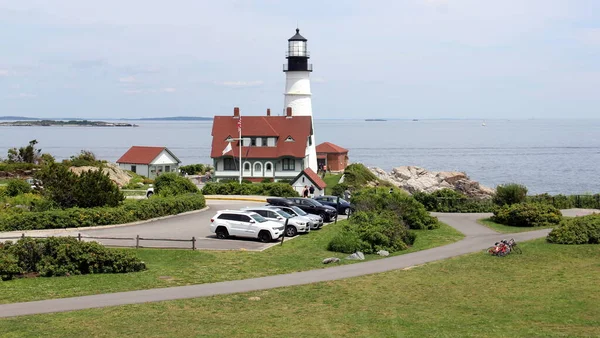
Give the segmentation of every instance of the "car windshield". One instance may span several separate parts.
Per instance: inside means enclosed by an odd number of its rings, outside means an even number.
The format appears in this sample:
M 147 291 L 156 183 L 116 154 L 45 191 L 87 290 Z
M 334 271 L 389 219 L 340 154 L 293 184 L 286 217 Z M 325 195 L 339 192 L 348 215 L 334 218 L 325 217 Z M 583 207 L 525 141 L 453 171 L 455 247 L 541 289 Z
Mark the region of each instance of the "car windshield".
M 297 206 L 293 206 L 290 208 L 299 215 L 302 216 L 304 216 L 308 215 L 308 214 L 298 207 Z
M 266 222 L 268 220 L 266 219 L 262 216 L 258 214 L 255 213 L 250 215 L 254 220 L 260 223 Z
M 286 212 L 280 209 L 280 210 L 277 211 L 277 213 L 285 218 L 292 218 L 293 216 Z

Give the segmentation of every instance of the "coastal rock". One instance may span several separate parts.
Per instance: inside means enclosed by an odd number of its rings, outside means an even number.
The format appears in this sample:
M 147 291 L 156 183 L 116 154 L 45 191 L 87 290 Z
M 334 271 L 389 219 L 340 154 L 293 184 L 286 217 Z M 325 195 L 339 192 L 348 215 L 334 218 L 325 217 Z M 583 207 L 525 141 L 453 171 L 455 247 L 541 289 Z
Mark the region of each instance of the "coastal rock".
M 358 251 L 354 253 L 353 254 L 346 257 L 347 260 L 364 260 L 365 258 L 363 253 L 359 251 Z
M 448 171 L 436 172 L 430 172 L 423 168 L 415 166 L 400 166 L 392 169 L 389 174 L 380 168 L 370 167 L 371 172 L 380 179 L 387 181 L 400 188 L 410 193 L 421 192 L 431 193 L 443 189 L 452 189 L 461 192 L 470 197 L 481 199 L 489 198 L 495 193 L 494 189 L 489 188 L 481 185 L 477 182 L 472 180 L 463 172 Z
M 325 259 L 321 262 L 324 264 L 335 263 L 340 261 L 340 259 L 336 257 L 330 257 Z
M 103 172 L 108 175 L 111 180 L 120 187 L 122 187 L 127 184 L 128 184 L 132 177 L 128 172 L 120 168 L 117 164 L 109 163 L 105 163 L 103 168 Z M 85 171 L 89 171 L 90 170 L 95 171 L 99 169 L 98 167 L 88 166 L 82 166 L 80 167 L 70 167 L 71 171 L 78 175 Z

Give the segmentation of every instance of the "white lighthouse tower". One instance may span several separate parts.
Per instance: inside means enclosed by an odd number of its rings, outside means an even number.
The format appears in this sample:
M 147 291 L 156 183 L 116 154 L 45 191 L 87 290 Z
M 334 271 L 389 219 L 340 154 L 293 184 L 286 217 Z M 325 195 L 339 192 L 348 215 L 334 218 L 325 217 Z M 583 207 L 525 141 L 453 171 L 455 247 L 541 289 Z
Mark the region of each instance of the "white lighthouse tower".
M 309 168 L 317 173 L 317 164 L 316 147 L 314 133 L 314 122 L 312 119 L 312 110 L 310 81 L 309 76 L 312 71 L 312 64 L 307 63 L 310 56 L 307 47 L 307 39 L 299 34 L 299 29 L 296 29 L 296 34 L 288 40 L 288 50 L 286 54 L 287 62 L 283 69 L 286 74 L 286 80 L 284 106 L 284 113 L 288 107 L 291 107 L 293 116 L 311 116 L 311 127 L 313 132 L 307 141 L 305 167 Z

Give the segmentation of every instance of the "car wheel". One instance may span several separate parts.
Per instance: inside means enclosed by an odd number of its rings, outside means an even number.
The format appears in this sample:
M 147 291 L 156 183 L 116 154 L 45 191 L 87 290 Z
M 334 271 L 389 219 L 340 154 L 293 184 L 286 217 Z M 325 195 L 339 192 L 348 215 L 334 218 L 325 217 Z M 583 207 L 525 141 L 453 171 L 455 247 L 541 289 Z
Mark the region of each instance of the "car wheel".
M 345 208 L 343 211 L 344 214 L 348 216 L 351 214 L 351 208 Z
M 327 217 L 326 213 L 323 212 L 318 215 L 323 219 L 324 222 L 327 221 Z
M 225 239 L 229 237 L 229 235 L 227 229 L 223 227 L 218 227 L 216 231 L 216 237 L 219 239 Z
M 272 239 L 272 238 L 269 232 L 264 230 L 258 234 L 258 236 L 259 240 L 264 243 L 270 242 Z
M 288 226 L 286 230 L 286 236 L 288 237 L 292 237 L 296 236 L 298 232 L 296 227 L 294 226 Z
M 147 198 L 150 198 L 153 194 L 153 192 L 148 192 L 147 194 Z

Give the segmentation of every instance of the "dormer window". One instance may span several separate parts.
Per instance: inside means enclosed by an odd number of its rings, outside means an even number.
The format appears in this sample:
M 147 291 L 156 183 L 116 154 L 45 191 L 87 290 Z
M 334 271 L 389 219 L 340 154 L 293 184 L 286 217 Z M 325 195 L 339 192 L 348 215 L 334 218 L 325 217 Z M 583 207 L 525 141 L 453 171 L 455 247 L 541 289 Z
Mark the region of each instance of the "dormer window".
M 288 136 L 285 140 L 285 142 L 294 142 L 295 140 L 290 136 Z

